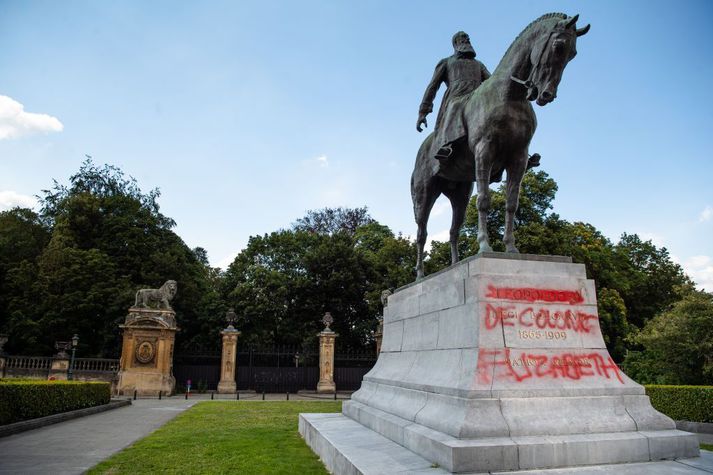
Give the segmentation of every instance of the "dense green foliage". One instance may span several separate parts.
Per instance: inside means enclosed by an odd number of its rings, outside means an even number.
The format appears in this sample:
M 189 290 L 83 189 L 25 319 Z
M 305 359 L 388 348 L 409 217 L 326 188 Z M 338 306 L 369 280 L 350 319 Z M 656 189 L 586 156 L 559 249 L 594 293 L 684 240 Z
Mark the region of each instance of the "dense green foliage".
M 176 223 L 159 212 L 157 189 L 143 195 L 134 179 L 126 179 L 120 170 L 109 166 L 99 168 L 87 159 L 77 174 L 72 176 L 68 187 L 55 183 L 54 189 L 43 191 L 41 214 L 37 215 L 28 210 L 14 209 L 0 214 L 0 288 L 3 296 L 0 302 L 0 326 L 10 337 L 6 351 L 27 354 L 50 354 L 55 340 L 68 340 L 74 332 L 80 335 L 79 353 L 85 356 L 116 356 L 119 348 L 119 327 L 137 289 L 143 287 L 158 287 L 168 279 L 178 280 L 179 292 L 172 306 L 181 314 L 182 325 L 191 336 L 217 325 L 205 323 L 212 315 L 205 314 L 216 307 L 210 299 L 218 294 L 211 292 L 210 269 L 200 261 L 200 254 L 190 250 L 171 229 Z
M 110 384 L 106 382 L 45 381 L 2 379 L 0 383 L 0 424 L 6 424 L 50 415 L 110 403 Z
M 713 423 L 713 386 L 682 386 L 660 385 L 646 385 L 646 394 L 650 397 L 652 405 L 659 411 L 665 414 L 675 420 L 681 420 L 695 422 Z
M 305 474 L 328 474 L 323 464 L 302 439 L 297 431 L 299 413 L 317 413 L 337 412 L 341 410 L 341 402 L 285 402 L 232 402 L 200 402 L 148 436 L 91 469 L 89 474 L 186 473 Z
M 366 208 L 330 208 L 309 211 L 289 228 L 250 238 L 248 245 L 225 271 L 210 267 L 205 249 L 189 249 L 173 231 L 174 221 L 160 213 L 157 189 L 143 194 L 136 182 L 112 166 L 98 167 L 88 160 L 65 186 L 58 184 L 42 193 L 40 213 L 18 208 L 0 213 L 0 331 L 11 334 L 6 349 L 10 353 L 51 354 L 54 340 L 68 339 L 74 332 L 80 335 L 80 355 L 116 357 L 119 352 L 119 324 L 139 287 L 158 287 L 167 279 L 177 280 L 179 288 L 174 304 L 182 330 L 177 336 L 177 353 L 188 347 L 219 347 L 223 316 L 230 306 L 236 309 L 244 343 L 307 345 L 314 349 L 322 315 L 328 311 L 333 315 L 341 349 L 363 349 L 371 340 L 381 308 L 380 293 L 407 284 L 414 279 L 415 244 L 372 218 Z M 636 378 L 646 383 L 711 383 L 710 295 L 697 292 L 679 265 L 672 261 L 667 251 L 633 234 L 624 234 L 614 243 L 590 224 L 564 220 L 552 210 L 558 184 L 545 173 L 528 171 L 523 181 L 520 206 L 516 216 L 516 241 L 521 252 L 572 256 L 574 262 L 585 264 L 589 278 L 596 280 L 601 328 L 610 353 Z M 495 250 L 502 250 L 505 196 L 503 184 L 493 191 L 488 225 Z M 476 253 L 477 196 L 470 201 L 459 245 L 462 257 Z M 450 266 L 449 243 L 433 242 L 425 265 L 428 274 Z
M 643 383 L 670 384 L 713 384 L 713 295 L 708 293 L 693 291 L 686 295 L 667 310 L 661 313 L 648 322 L 642 330 L 636 332 L 629 338 L 633 344 L 639 345 L 643 350 L 631 351 L 624 362 L 624 368 L 631 377 Z
M 410 281 L 413 258 L 413 245 L 404 238 L 394 236 L 390 229 L 369 219 L 363 219 L 363 224 L 355 227 L 333 222 L 308 230 L 299 222 L 293 229 L 274 232 L 268 235 L 251 237 L 246 249 L 241 252 L 225 273 L 223 285 L 226 298 L 229 303 L 244 320 L 241 324 L 245 341 L 257 343 L 293 344 L 314 345 L 319 331 L 323 328 L 320 319 L 327 310 L 336 318 L 332 327 L 340 336 L 340 348 L 360 349 L 367 344 L 381 309 L 379 297 L 382 290 L 403 285 Z M 330 215 L 330 209 L 311 213 L 311 216 Z

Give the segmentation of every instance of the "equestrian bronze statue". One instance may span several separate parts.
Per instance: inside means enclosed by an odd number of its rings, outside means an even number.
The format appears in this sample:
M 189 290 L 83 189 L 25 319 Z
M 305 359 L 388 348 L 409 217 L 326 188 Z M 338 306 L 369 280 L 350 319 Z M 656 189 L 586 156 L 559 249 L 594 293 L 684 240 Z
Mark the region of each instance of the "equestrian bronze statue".
M 536 117 L 530 102 L 534 100 L 539 106 L 544 106 L 555 99 L 564 68 L 576 54 L 576 38 L 586 34 L 591 25 L 577 30 L 578 15 L 571 17 L 561 13 L 551 13 L 542 16 L 527 26 L 513 42 L 490 77 L 479 84 L 464 98 L 459 101 L 459 113 L 437 125 L 454 128 L 450 131 L 436 130 L 425 139 L 418 152 L 411 180 L 411 191 L 417 227 L 417 279 L 424 277 L 423 262 L 428 218 L 436 200 L 442 193 L 450 200 L 453 214 L 450 235 L 452 263 L 459 260 L 457 245 L 460 229 L 464 221 L 467 207 L 475 181 L 477 188 L 478 227 L 477 238 L 480 253 L 491 251 L 487 229 L 487 213 L 490 205 L 489 184 L 501 181 L 503 173 L 507 171 L 504 244 L 507 252 L 517 253 L 513 233 L 513 223 L 518 204 L 521 181 L 528 167 L 537 165 L 538 155 L 529 156 L 528 148 L 536 127 Z M 419 129 L 425 114 L 422 105 L 417 126 Z M 436 141 L 433 136 L 448 138 Z

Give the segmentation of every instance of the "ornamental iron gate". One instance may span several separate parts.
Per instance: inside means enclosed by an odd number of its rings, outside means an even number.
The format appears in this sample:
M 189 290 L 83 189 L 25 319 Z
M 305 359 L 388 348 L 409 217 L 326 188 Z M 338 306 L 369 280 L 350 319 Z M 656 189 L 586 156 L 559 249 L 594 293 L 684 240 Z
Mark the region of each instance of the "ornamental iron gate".
M 279 346 L 265 347 L 249 346 L 238 349 L 236 380 L 238 390 L 251 390 L 269 393 L 295 393 L 300 390 L 315 390 L 319 379 L 319 353 L 296 346 Z M 184 391 L 187 380 L 191 379 L 193 391 L 206 391 L 216 390 L 220 377 L 221 350 L 214 348 L 209 349 L 197 349 L 181 352 L 174 357 L 174 373 L 178 393 Z M 335 357 L 334 379 L 338 390 L 355 390 L 359 388 L 364 375 L 369 371 L 376 361 L 376 357 L 373 351 L 365 352 L 337 353 Z

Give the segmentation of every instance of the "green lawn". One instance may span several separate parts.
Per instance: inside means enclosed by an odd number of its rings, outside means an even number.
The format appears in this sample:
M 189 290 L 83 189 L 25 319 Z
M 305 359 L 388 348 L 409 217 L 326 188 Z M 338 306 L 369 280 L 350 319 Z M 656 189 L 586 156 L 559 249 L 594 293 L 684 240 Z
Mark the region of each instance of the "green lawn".
M 286 402 L 242 402 L 203 402 L 197 404 L 158 430 L 90 470 L 89 474 L 187 473 L 292 474 L 328 474 L 318 458 L 304 442 L 298 432 L 298 414 L 302 412 L 340 412 L 341 402 L 294 401 Z
M 239 402 L 200 402 L 158 430 L 90 470 L 89 474 L 191 473 L 290 474 L 327 474 L 322 464 L 300 437 L 297 430 L 298 414 L 302 412 L 340 412 L 341 402 L 306 402 L 300 401 L 258 402 L 243 401 Z M 713 445 L 701 444 L 702 449 L 713 451 Z

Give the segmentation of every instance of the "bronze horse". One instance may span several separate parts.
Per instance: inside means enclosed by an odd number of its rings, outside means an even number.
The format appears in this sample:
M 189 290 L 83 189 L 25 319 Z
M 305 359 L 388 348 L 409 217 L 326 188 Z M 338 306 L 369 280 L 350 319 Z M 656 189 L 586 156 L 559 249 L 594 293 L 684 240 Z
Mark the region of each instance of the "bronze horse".
M 564 68 L 575 55 L 577 37 L 586 34 L 590 27 L 576 28 L 577 15 L 570 17 L 561 13 L 549 13 L 529 24 L 512 43 L 492 75 L 467 100 L 463 114 L 467 137 L 446 163 L 439 163 L 433 156 L 432 144 L 433 134 L 429 135 L 419 149 L 411 182 L 411 190 L 417 226 L 417 279 L 424 277 L 423 263 L 428 217 L 437 198 L 443 193 L 450 200 L 453 214 L 450 235 L 452 262 L 456 263 L 459 259 L 457 245 L 460 229 L 464 221 L 468 203 L 473 190 L 473 181 L 477 183 L 478 234 L 479 253 L 492 251 L 488 238 L 487 225 L 487 214 L 490 204 L 489 183 L 501 181 L 503 172 L 507 171 L 506 194 L 506 214 L 504 240 L 506 252 L 517 253 L 513 233 L 513 220 L 517 209 L 521 182 L 528 165 L 528 147 L 536 127 L 536 116 L 529 101 L 535 100 L 538 105 L 544 106 L 555 99 Z

